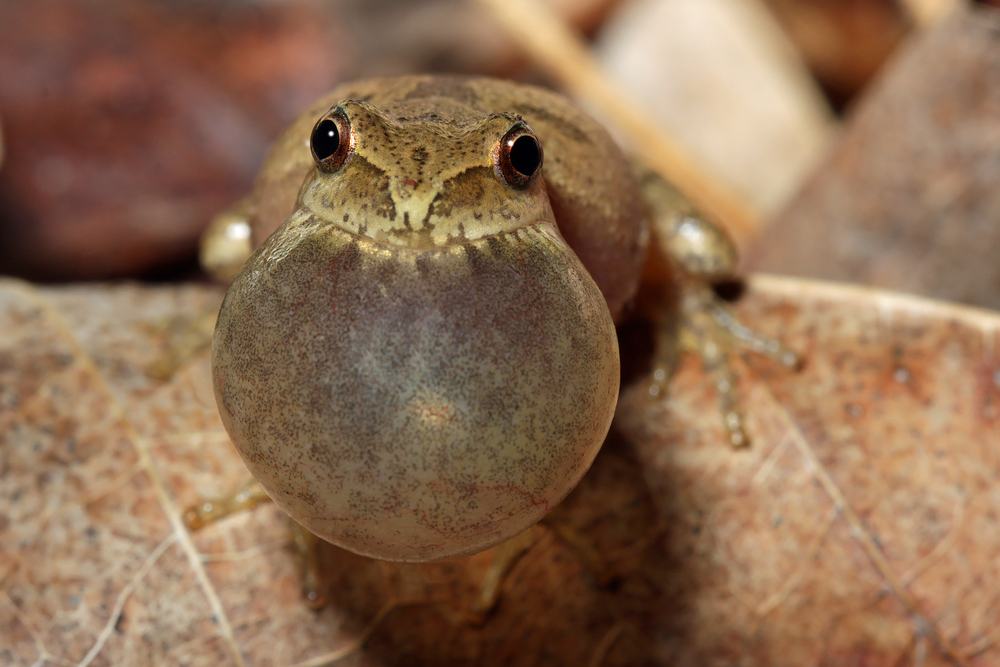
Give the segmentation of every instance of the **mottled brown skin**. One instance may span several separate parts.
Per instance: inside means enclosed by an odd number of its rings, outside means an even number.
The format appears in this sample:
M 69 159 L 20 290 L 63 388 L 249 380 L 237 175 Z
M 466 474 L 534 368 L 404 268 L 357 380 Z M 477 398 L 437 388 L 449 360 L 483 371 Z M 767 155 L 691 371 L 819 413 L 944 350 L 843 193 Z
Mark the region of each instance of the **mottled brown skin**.
M 240 258 L 235 262 L 237 270 L 245 258 L 282 224 L 296 207 L 299 190 L 315 166 L 308 144 L 309 133 L 318 119 L 332 107 L 347 99 L 364 100 L 390 117 L 406 116 L 408 130 L 426 119 L 443 130 L 499 112 L 521 115 L 539 137 L 545 152 L 542 180 L 560 232 L 602 290 L 616 323 L 620 320 L 623 307 L 636 292 L 649 239 L 649 214 L 631 165 L 603 127 L 564 97 L 550 91 L 496 79 L 437 76 L 406 76 L 350 83 L 337 88 L 309 107 L 276 141 L 256 181 L 253 192 L 235 208 L 237 222 L 247 219 L 253 231 Z M 234 244 L 225 240 L 226 228 L 235 219 L 222 215 L 206 236 L 206 246 L 212 250 Z M 405 174 L 400 170 L 392 175 L 399 181 L 419 172 L 429 173 L 434 167 L 409 165 Z M 207 261 L 206 266 L 231 281 L 236 269 L 229 267 L 230 275 L 217 262 Z M 472 203 L 466 217 L 490 208 L 480 203 Z M 441 158 L 434 145 L 426 145 L 430 159 Z M 423 187 L 436 187 L 428 180 Z
M 213 380 L 223 421 L 248 467 L 276 502 L 305 527 L 338 546 L 385 560 L 416 561 L 471 554 L 502 542 L 536 522 L 571 490 L 589 467 L 608 430 L 618 394 L 619 364 L 614 322 L 637 290 L 648 240 L 648 214 L 627 161 L 602 128 L 560 96 L 539 89 L 488 79 L 405 77 L 342 86 L 305 112 L 275 146 L 252 194 L 224 225 L 249 223 L 255 251 L 237 275 L 220 312 L 213 347 Z M 536 132 L 546 155 L 541 176 L 522 189 L 505 183 L 494 163 L 499 140 L 522 119 Z M 350 120 L 355 151 L 334 173 L 317 169 L 307 141 L 315 122 L 337 104 Z M 217 227 L 213 239 L 226 239 L 226 229 Z

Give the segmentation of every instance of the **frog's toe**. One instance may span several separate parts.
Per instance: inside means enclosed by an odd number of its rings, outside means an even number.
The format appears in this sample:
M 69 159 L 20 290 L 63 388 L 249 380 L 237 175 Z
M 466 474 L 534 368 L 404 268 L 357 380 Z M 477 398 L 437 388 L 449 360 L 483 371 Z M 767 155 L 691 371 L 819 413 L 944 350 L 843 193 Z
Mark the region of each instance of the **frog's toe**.
M 259 504 L 270 501 L 270 498 L 261 486 L 255 479 L 251 479 L 239 490 L 229 495 L 202 500 L 197 504 L 185 510 L 181 519 L 189 531 L 197 531 L 209 524 L 220 520 L 232 514 L 253 508 Z
M 768 357 L 789 369 L 798 370 L 802 368 L 802 360 L 797 353 L 787 347 L 778 340 L 763 335 L 741 323 L 721 299 L 713 298 L 705 304 L 705 306 L 721 331 L 726 335 L 730 337 L 740 346 L 762 355 Z
M 677 352 L 682 351 L 692 352 L 699 357 L 719 396 L 720 408 L 730 444 L 736 448 L 750 445 L 738 390 L 738 376 L 733 367 L 732 358 L 741 347 L 772 359 L 786 368 L 797 369 L 802 365 L 800 357 L 780 342 L 762 335 L 740 322 L 728 305 L 714 293 L 709 285 L 701 281 L 689 278 L 685 283 L 681 302 L 679 330 L 675 342 L 666 335 L 659 335 L 656 356 L 650 381 L 649 394 L 653 396 L 665 395 Z

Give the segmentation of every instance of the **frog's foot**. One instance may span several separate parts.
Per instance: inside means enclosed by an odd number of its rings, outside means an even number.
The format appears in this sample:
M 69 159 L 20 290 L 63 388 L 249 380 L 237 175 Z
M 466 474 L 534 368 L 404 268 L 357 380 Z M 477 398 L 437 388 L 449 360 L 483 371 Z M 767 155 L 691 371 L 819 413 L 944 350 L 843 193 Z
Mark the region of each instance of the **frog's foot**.
M 185 511 L 182 518 L 188 530 L 195 531 L 235 513 L 251 509 L 258 505 L 271 500 L 259 483 L 254 479 L 233 494 L 203 501 Z M 327 586 L 319 564 L 319 551 L 321 540 L 302 526 L 289 519 L 291 541 L 302 559 L 302 595 L 307 605 L 314 609 L 320 609 L 325 606 Z
M 659 344 L 649 393 L 655 396 L 665 392 L 678 350 L 692 352 L 698 356 L 717 390 L 724 422 L 729 435 L 730 444 L 735 448 L 749 445 L 737 389 L 737 377 L 731 361 L 738 348 L 745 348 L 768 357 L 791 370 L 801 365 L 798 356 L 778 341 L 760 335 L 739 321 L 725 302 L 717 296 L 707 283 L 692 280 L 685 285 L 681 303 L 680 322 L 676 345 Z
M 259 483 L 253 479 L 235 493 L 225 496 L 205 500 L 192 507 L 188 508 L 183 514 L 182 519 L 188 529 L 192 531 L 199 530 L 208 524 L 215 522 L 234 513 L 250 509 L 260 504 L 271 500 Z
M 299 524 L 289 519 L 289 528 L 293 543 L 302 560 L 301 578 L 302 594 L 303 599 L 308 606 L 316 611 L 322 609 L 327 603 L 327 592 L 329 584 L 324 575 L 320 563 L 320 551 L 321 539 Z
M 536 540 L 536 527 L 532 527 L 507 541 L 493 548 L 494 558 L 483 578 L 478 597 L 467 612 L 467 620 L 472 625 L 483 625 L 500 600 L 503 585 L 510 572 L 520 559 L 532 547 Z
M 559 509 L 541 519 L 540 524 L 523 532 L 493 549 L 494 559 L 487 571 L 480 586 L 479 595 L 467 613 L 467 619 L 471 625 L 482 625 L 497 606 L 502 596 L 503 585 L 515 565 L 533 547 L 539 536 L 539 526 L 543 525 L 576 554 L 584 568 L 598 585 L 604 587 L 610 584 L 615 574 L 606 556 L 600 553 L 591 540 L 571 524 Z
M 732 278 L 739 258 L 735 246 L 724 229 L 709 220 L 675 188 L 657 175 L 647 170 L 640 173 L 643 192 L 651 206 L 654 233 L 657 241 L 654 251 L 668 257 L 680 289 L 678 322 L 661 313 L 662 320 L 658 328 L 655 358 L 650 393 L 655 396 L 665 393 L 679 351 L 692 351 L 700 357 L 719 394 L 723 416 L 733 447 L 750 444 L 744 428 L 736 388 L 736 378 L 730 360 L 736 349 L 742 347 L 767 356 L 790 369 L 800 366 L 797 355 L 777 341 L 761 336 L 739 321 L 726 303 L 715 294 L 710 285 Z

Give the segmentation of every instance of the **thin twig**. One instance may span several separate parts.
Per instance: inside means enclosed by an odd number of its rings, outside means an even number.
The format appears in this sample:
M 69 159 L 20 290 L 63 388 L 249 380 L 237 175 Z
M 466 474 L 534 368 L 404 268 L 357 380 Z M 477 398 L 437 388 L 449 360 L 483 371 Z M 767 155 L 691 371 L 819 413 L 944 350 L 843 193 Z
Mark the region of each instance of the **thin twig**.
M 321 667 L 332 664 L 361 650 L 367 641 L 391 612 L 400 607 L 404 606 L 429 603 L 429 600 L 421 599 L 390 599 L 382 607 L 361 633 L 343 646 L 329 653 L 314 657 L 295 664 L 294 667 Z
M 158 560 L 177 540 L 177 534 L 169 534 L 147 557 L 141 566 L 119 593 L 106 624 L 97 637 L 94 644 L 78 665 L 78 667 L 87 667 L 98 655 L 114 631 L 125 604 L 136 587 L 151 570 Z
M 921 27 L 932 25 L 944 17 L 956 4 L 955 0 L 903 0 L 902 4 L 905 8 L 907 12 L 916 24 Z
M 618 621 L 611 627 L 598 644 L 590 660 L 589 667 L 600 667 L 603 663 L 610 649 L 625 629 L 625 625 L 622 621 Z

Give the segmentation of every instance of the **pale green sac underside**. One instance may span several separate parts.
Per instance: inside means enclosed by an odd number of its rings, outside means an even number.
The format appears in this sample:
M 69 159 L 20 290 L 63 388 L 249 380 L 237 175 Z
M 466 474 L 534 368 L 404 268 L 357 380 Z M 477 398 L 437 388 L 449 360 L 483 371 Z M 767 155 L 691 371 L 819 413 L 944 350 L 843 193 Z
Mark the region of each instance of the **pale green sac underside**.
M 601 291 L 548 222 L 462 244 L 429 250 L 385 246 L 300 212 L 258 249 L 233 283 L 220 312 L 213 349 L 213 381 L 224 423 L 248 467 L 278 504 L 303 525 L 330 542 L 364 555 L 388 560 L 421 561 L 475 553 L 506 540 L 535 523 L 573 488 L 589 467 L 609 428 L 619 390 L 619 358 L 615 328 Z

